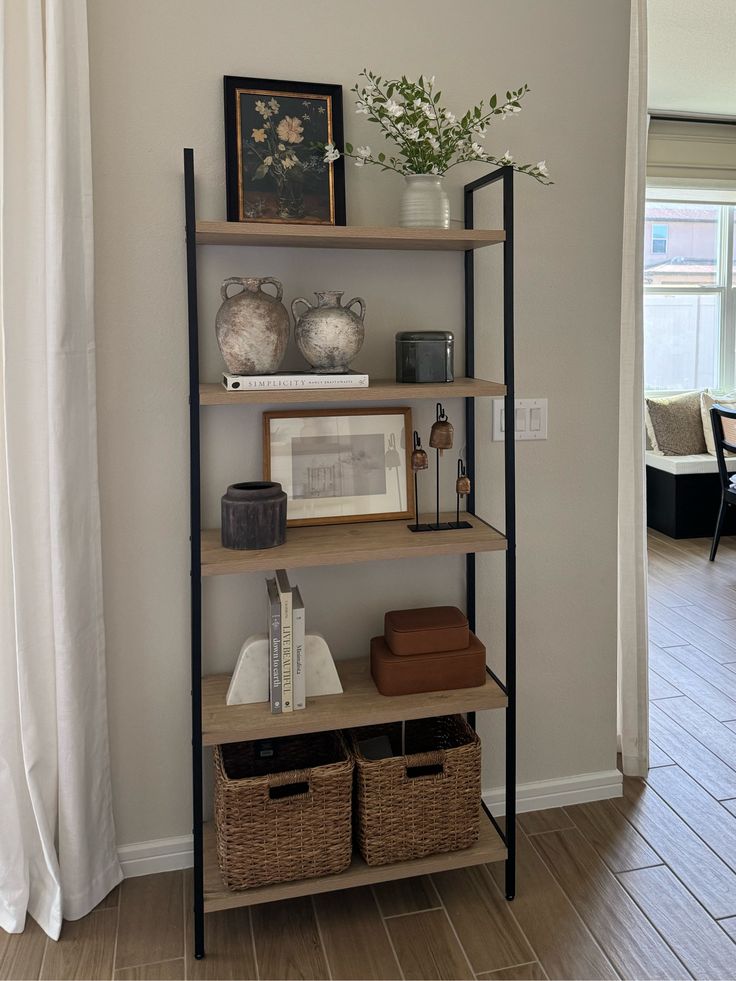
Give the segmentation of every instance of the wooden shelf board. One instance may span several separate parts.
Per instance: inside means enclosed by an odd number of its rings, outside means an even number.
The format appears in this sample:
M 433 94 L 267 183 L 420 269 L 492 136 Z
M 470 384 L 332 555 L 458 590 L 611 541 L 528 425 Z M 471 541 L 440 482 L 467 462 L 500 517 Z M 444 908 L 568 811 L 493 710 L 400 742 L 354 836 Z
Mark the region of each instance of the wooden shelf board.
M 246 906 L 400 879 L 505 860 L 507 856 L 506 848 L 491 822 L 481 813 L 479 841 L 470 848 L 382 866 L 368 866 L 358 854 L 354 856 L 350 866 L 344 872 L 334 875 L 263 886 L 235 892 L 226 888 L 222 881 L 217 862 L 214 826 L 206 823 L 204 830 L 204 895 L 204 909 L 208 912 Z
M 226 698 L 230 675 L 215 675 L 204 677 L 202 684 L 202 717 L 203 745 L 210 745 L 324 731 L 404 720 L 419 719 L 466 712 L 505 708 L 508 703 L 507 697 L 491 676 L 487 675 L 485 685 L 477 687 L 397 696 L 384 696 L 378 692 L 370 674 L 369 657 L 336 661 L 344 691 L 340 694 L 316 696 L 308 699 L 306 709 L 289 713 L 271 714 L 269 702 L 228 706 Z
M 215 221 L 196 221 L 196 240 L 197 244 L 240 245 L 263 247 L 293 247 L 433 251 L 466 251 L 496 244 L 505 241 L 505 232 L 501 230 L 465 229 L 414 229 L 394 227 L 334 226 Z
M 374 380 L 365 388 L 237 391 L 226 391 L 221 383 L 200 383 L 200 405 L 245 405 L 279 403 L 313 403 L 342 402 L 355 403 L 379 401 L 414 401 L 422 399 L 434 400 L 464 397 L 498 397 L 506 395 L 506 386 L 497 382 L 461 377 L 450 383 L 405 384 L 389 380 Z
M 414 533 L 409 530 L 407 520 L 369 522 L 288 528 L 286 543 L 273 549 L 253 550 L 233 550 L 222 547 L 220 529 L 204 529 L 201 538 L 201 575 L 208 576 L 243 573 L 266 570 L 348 564 L 370 561 L 503 550 L 507 547 L 506 537 L 476 516 L 461 512 L 461 518 L 470 522 L 473 527 L 460 530 Z M 440 514 L 441 522 L 455 520 L 455 512 Z M 435 515 L 423 515 L 419 521 L 435 521 Z

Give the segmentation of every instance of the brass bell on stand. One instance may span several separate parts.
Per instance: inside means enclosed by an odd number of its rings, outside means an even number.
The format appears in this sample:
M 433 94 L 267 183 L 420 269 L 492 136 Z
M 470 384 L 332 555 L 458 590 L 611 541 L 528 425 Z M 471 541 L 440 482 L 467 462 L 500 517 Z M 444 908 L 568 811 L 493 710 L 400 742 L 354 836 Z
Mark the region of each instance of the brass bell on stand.
M 411 470 L 416 474 L 417 471 L 428 469 L 428 459 L 426 451 L 421 447 L 421 440 L 417 431 L 414 431 L 413 438 L 413 448 L 411 456 Z
M 421 440 L 417 431 L 413 432 L 413 447 L 410 462 L 411 469 L 414 475 L 414 491 L 415 513 L 415 520 L 414 524 L 408 526 L 411 531 L 416 532 L 430 530 L 430 526 L 426 524 L 419 524 L 418 480 L 418 473 L 419 471 L 428 469 L 428 457 L 426 452 L 421 445 Z
M 436 419 L 431 428 L 429 442 L 429 446 L 436 449 L 436 522 L 431 526 L 433 530 L 445 530 L 451 527 L 449 523 L 440 521 L 440 457 L 445 449 L 451 449 L 453 444 L 454 428 L 448 419 L 443 406 L 439 401 L 436 405 Z
M 458 458 L 458 471 L 456 483 L 456 493 L 458 497 L 470 495 L 471 483 L 464 464 L 462 458 Z
M 440 454 L 446 449 L 451 449 L 453 445 L 454 428 L 447 418 L 445 411 L 441 403 L 437 403 L 436 410 L 436 419 L 431 428 L 429 443 L 430 447 L 437 449 Z
M 463 460 L 459 457 L 458 461 L 456 485 L 456 521 L 449 523 L 453 529 L 470 528 L 473 526 L 467 521 L 460 521 L 460 498 L 469 495 L 471 490 L 471 482 L 466 470 Z

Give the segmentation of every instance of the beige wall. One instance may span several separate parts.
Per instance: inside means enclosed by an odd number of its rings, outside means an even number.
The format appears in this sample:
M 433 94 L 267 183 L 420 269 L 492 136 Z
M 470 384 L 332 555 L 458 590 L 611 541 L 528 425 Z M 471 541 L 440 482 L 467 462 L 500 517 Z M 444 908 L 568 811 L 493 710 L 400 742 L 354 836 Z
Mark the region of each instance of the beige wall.
M 90 0 L 101 484 L 111 730 L 116 817 L 121 844 L 183 834 L 190 831 L 187 372 L 181 147 L 195 147 L 199 215 L 224 218 L 222 75 L 233 74 L 339 82 L 344 86 L 347 138 L 377 143 L 366 119 L 354 115 L 347 90 L 364 64 L 383 73 L 435 73 L 453 110 L 527 80 L 532 90 L 524 114 L 489 133 L 488 146 L 527 161 L 546 158 L 557 183 L 548 190 L 523 177 L 517 183 L 518 395 L 549 398 L 549 440 L 519 445 L 519 779 L 522 783 L 610 770 L 615 764 L 616 456 L 619 298 L 628 12 L 625 0 L 458 0 L 374 0 L 370 5 L 323 0 L 258 4 L 235 0 Z M 220 364 L 212 327 L 222 278 L 233 275 L 275 275 L 284 281 L 287 298 L 327 287 L 365 296 L 368 305 L 366 346 L 357 364 L 375 374 L 391 374 L 395 330 L 417 327 L 462 329 L 461 259 L 457 256 L 210 249 L 202 250 L 200 288 L 204 378 L 215 380 Z M 301 571 L 298 577 L 308 604 L 309 627 L 324 632 L 338 656 L 363 654 L 387 607 L 461 600 L 461 560 L 452 557 L 427 563 L 408 562 Z M 219 498 L 228 482 L 260 475 L 260 412 L 247 409 L 207 409 L 203 423 L 204 509 L 208 523 L 216 523 Z M 229 670 L 244 635 L 262 628 L 263 588 L 261 575 L 205 582 L 205 656 L 208 670 Z M 357 225 L 395 221 L 401 179 L 348 167 L 348 220 Z M 483 258 L 479 309 L 480 363 L 490 377 L 500 377 L 498 272 L 500 251 Z M 480 557 L 480 631 L 494 648 L 492 663 L 500 668 L 502 558 Z M 502 487 L 500 444 L 494 444 L 477 476 L 481 506 L 497 518 Z M 499 784 L 498 720 L 479 720 L 486 742 L 485 787 Z M 460 218 L 461 184 L 481 171 L 472 167 L 453 170 L 450 185 L 454 216 Z M 426 434 L 432 407 L 417 406 L 416 421 Z M 447 405 L 461 437 L 461 402 Z M 490 405 L 480 405 L 481 432 L 489 430 Z M 491 208 L 480 207 L 481 221 L 498 221 Z

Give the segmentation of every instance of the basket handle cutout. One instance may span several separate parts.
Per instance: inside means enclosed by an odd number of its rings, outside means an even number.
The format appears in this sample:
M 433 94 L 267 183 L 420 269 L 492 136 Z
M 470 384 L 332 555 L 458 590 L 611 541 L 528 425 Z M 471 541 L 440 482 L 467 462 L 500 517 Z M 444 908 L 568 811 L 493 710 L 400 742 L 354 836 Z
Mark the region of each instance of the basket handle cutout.
M 310 790 L 310 786 L 307 780 L 294 783 L 278 785 L 269 787 L 269 800 L 278 800 L 298 796 L 303 796 L 308 794 Z
M 444 774 L 444 763 L 435 763 L 408 767 L 406 769 L 406 775 L 408 779 L 412 779 L 424 777 Z

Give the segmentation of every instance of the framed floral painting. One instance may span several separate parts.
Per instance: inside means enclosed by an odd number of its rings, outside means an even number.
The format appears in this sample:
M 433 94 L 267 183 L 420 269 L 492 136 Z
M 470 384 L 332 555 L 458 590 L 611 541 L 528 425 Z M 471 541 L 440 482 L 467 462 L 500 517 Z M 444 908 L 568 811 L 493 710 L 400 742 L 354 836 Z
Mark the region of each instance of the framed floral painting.
M 323 146 L 328 142 L 343 146 L 342 86 L 334 85 L 224 76 L 228 221 L 237 221 L 338 225 L 345 225 L 344 161 L 325 162 Z

